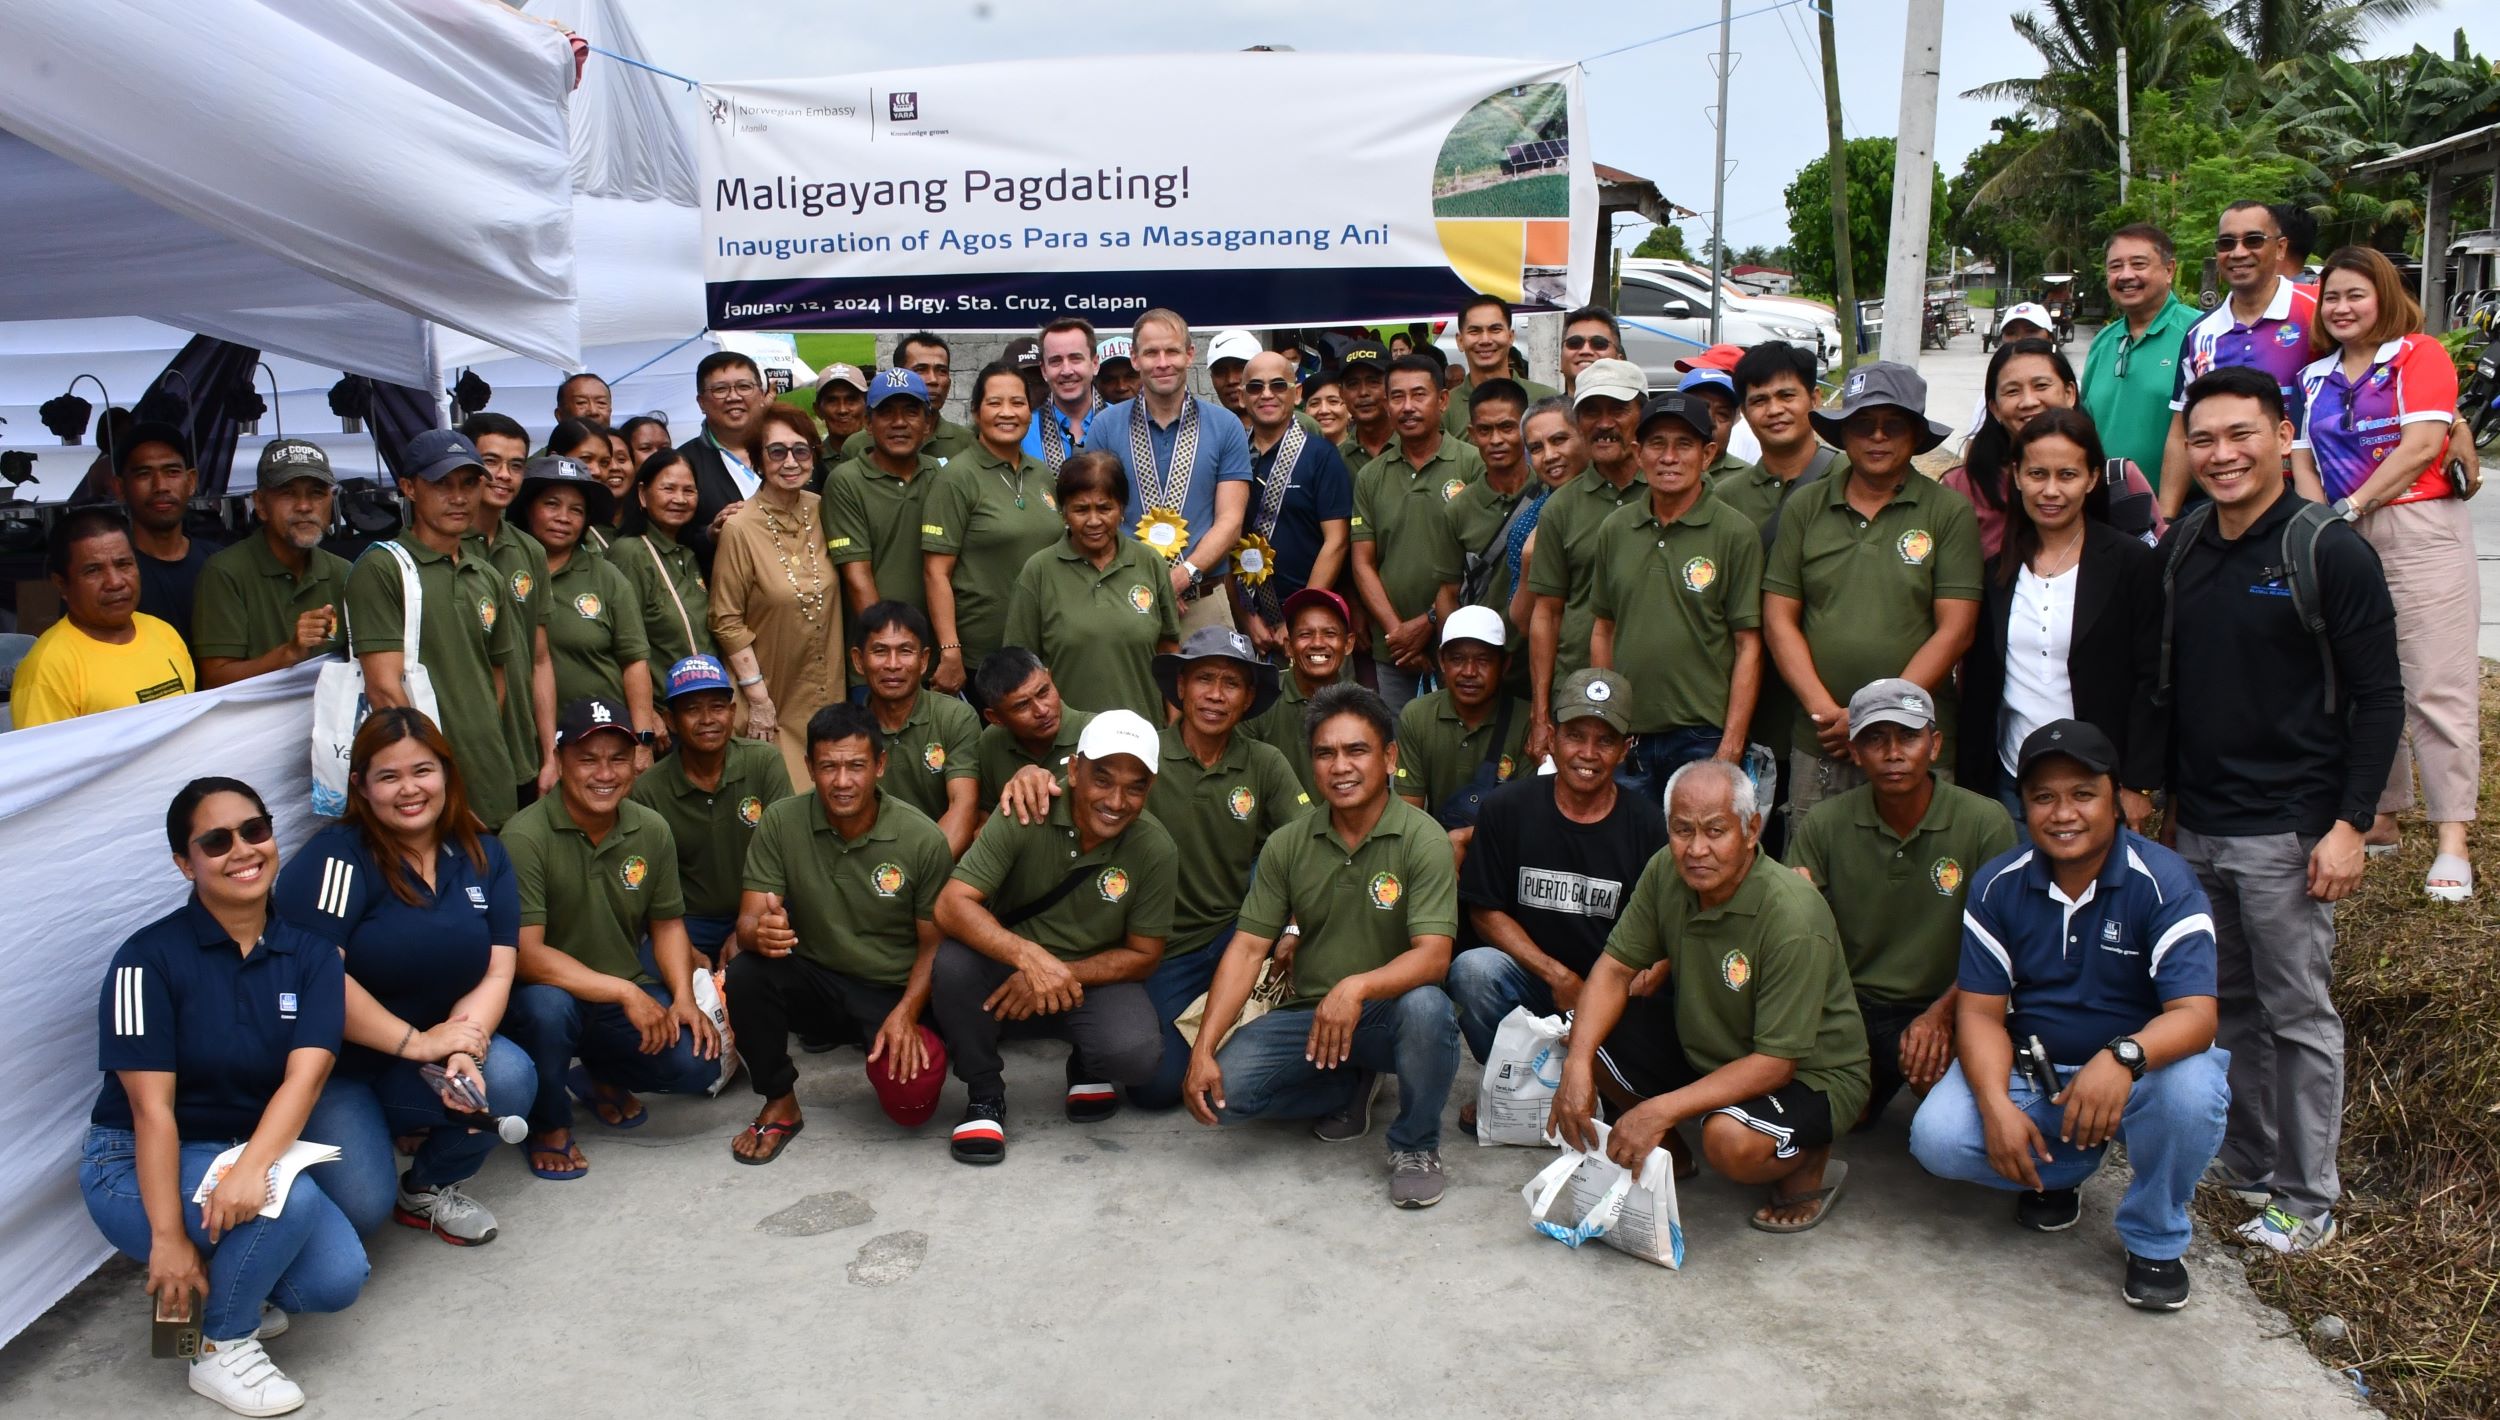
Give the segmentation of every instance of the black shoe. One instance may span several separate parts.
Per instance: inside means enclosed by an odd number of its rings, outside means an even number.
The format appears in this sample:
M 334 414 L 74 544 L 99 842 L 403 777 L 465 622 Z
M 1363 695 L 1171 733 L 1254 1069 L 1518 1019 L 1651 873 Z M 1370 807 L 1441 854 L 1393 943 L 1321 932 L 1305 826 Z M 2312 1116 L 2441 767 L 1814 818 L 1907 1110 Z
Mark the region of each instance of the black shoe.
M 801 1050 L 809 1054 L 827 1054 L 837 1048 L 839 1042 L 833 1037 L 801 1035 L 797 1039 Z
M 950 1155 L 958 1162 L 974 1165 L 992 1165 L 1003 1161 L 1006 1151 L 1003 1123 L 1004 1099 L 992 1101 L 974 1100 L 969 1103 L 962 1121 L 954 1129 L 950 1142 Z
M 2185 1307 L 2190 1291 L 2189 1273 L 2179 1259 L 2157 1260 L 2145 1258 L 2128 1252 L 2122 1295 L 2127 1304 L 2138 1309 L 2174 1311 Z
M 1088 1079 L 1088 1073 L 1072 1049 L 1067 1065 L 1067 1092 L 1065 1098 L 1065 1116 L 1069 1122 L 1082 1125 L 1099 1123 L 1114 1117 L 1121 1110 L 1118 1090 L 1112 1084 Z
M 1355 1073 L 1355 1090 L 1351 1101 L 1342 1109 L 1313 1122 L 1312 1134 L 1321 1141 L 1334 1143 L 1358 1140 L 1368 1133 L 1373 1105 L 1379 1091 L 1381 1076 L 1375 1071 L 1359 1070 Z
M 2066 1230 L 2074 1226 L 2080 1219 L 2080 1198 L 2078 1188 L 2040 1191 L 2024 1191 L 2018 1195 L 2015 1213 L 2017 1224 L 2032 1230 L 2046 1233 Z

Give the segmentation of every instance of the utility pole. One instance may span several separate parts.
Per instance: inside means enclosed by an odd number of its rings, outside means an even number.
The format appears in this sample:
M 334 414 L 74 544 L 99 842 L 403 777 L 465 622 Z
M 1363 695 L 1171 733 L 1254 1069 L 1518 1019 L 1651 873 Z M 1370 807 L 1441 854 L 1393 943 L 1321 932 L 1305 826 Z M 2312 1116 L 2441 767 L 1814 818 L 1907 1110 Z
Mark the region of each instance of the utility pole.
M 1944 0 L 1909 0 L 1906 25 L 1882 345 L 1883 358 L 1915 366 L 1919 355 L 1926 298 L 1926 270 L 1933 191 L 1933 154 L 1940 76 L 1940 55 Z
M 2116 59 L 2118 143 L 2118 193 L 2122 204 L 2127 200 L 2131 181 L 2131 112 L 2128 49 L 2123 45 L 2117 48 Z
M 1717 104 L 1713 115 L 1715 136 L 1711 271 L 1710 342 L 1715 345 L 1722 341 L 1725 256 L 1724 199 L 1728 163 L 1726 154 L 1727 132 L 1726 121 L 1730 67 L 1731 0 L 1721 0 L 1717 62 Z
M 1833 9 L 1840 0 L 1824 0 L 1817 10 L 1824 78 L 1827 131 L 1827 169 L 1835 267 L 1834 298 L 1844 338 L 1837 369 L 1843 375 L 1857 360 L 1860 334 L 1848 216 L 1847 171 Z

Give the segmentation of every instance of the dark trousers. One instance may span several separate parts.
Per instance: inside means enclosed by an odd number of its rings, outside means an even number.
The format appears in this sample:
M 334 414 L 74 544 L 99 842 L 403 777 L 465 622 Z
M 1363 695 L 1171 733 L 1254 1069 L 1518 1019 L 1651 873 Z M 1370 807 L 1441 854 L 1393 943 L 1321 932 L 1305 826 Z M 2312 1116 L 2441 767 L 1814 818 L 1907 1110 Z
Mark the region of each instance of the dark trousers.
M 1683 727 L 1639 734 L 1616 773 L 1618 784 L 1654 802 L 1663 803 L 1666 784 L 1676 770 L 1685 764 L 1714 755 L 1725 733 L 1719 726 Z
M 793 1030 L 811 1039 L 829 1039 L 838 1044 L 868 1044 L 902 997 L 902 988 L 867 982 L 795 955 L 775 958 L 744 951 L 727 967 L 730 1022 L 754 1092 L 768 1101 L 792 1093 L 799 1073 L 789 1054 L 789 1037 Z
M 1202 947 L 1179 956 L 1167 954 L 1143 986 L 1153 1004 L 1163 1044 L 1162 1062 L 1149 1083 L 1131 1088 L 1130 1102 L 1147 1109 L 1178 1108 L 1192 1045 L 1181 1036 L 1174 1022 L 1193 1002 L 1208 992 L 1215 972 L 1235 931 L 1229 922 Z
M 593 1081 L 639 1093 L 704 1094 L 719 1078 L 723 1062 L 697 1055 L 693 1033 L 681 1029 L 674 1044 L 654 1056 L 641 1053 L 641 1036 L 621 1006 L 579 1000 L 561 987 L 541 983 L 514 987 L 500 1032 L 527 1052 L 536 1070 L 536 1093 L 527 1118 L 534 1133 L 573 1126 L 573 1109 L 567 1083 L 570 1063 L 578 1058 Z M 663 1006 L 670 1004 L 669 992 L 654 983 L 641 988 Z
M 1160 1020 L 1142 983 L 1130 982 L 1085 987 L 1083 1001 L 1071 1011 L 1014 1022 L 1003 1021 L 983 1007 L 984 1002 L 1014 971 L 952 938 L 940 943 L 934 963 L 932 1015 L 952 1055 L 952 1067 L 973 1101 L 1004 1101 L 1003 1066 L 997 1047 L 1003 1038 L 1054 1038 L 1068 1041 L 1073 1048 L 1070 1078 L 1138 1086 L 1153 1080 L 1163 1053 Z

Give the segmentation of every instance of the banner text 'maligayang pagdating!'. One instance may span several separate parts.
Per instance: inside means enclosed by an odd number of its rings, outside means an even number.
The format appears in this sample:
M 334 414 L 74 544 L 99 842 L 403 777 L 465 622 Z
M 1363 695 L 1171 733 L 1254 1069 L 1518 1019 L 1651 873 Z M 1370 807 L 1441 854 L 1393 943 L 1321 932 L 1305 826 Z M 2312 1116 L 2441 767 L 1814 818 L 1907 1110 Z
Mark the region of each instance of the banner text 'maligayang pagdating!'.
M 1049 174 L 1007 174 L 979 168 L 962 169 L 960 180 L 942 176 L 852 181 L 839 179 L 814 181 L 783 175 L 767 177 L 724 176 L 713 179 L 713 211 L 788 212 L 807 217 L 906 208 L 934 215 L 944 213 L 958 200 L 967 204 L 984 201 L 1033 213 L 1049 205 L 1084 203 L 1142 203 L 1170 210 L 1190 197 L 1190 169 L 1185 165 L 1172 172 L 1131 173 L 1118 166 L 1082 172 L 1063 167 Z

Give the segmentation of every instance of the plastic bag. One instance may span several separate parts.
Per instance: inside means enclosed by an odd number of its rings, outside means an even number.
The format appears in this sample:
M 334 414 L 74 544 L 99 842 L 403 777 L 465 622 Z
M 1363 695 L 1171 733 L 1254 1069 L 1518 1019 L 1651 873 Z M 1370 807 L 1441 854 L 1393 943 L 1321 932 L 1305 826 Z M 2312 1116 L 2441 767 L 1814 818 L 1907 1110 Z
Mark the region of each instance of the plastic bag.
M 1671 1161 L 1664 1149 L 1652 1149 L 1635 1175 L 1604 1155 L 1610 1132 L 1605 1123 L 1591 1121 L 1596 1135 L 1596 1150 L 1587 1153 L 1567 1148 L 1522 1188 L 1532 1229 L 1575 1249 L 1591 1239 L 1655 1265 L 1680 1270 L 1683 1246 Z
M 1561 1016 L 1537 1017 L 1523 1007 L 1515 1007 L 1500 1023 L 1484 1064 L 1477 1102 L 1477 1141 L 1480 1146 L 1548 1146 L 1547 1118 L 1552 1100 L 1561 1082 L 1569 1029 L 1568 1020 Z

